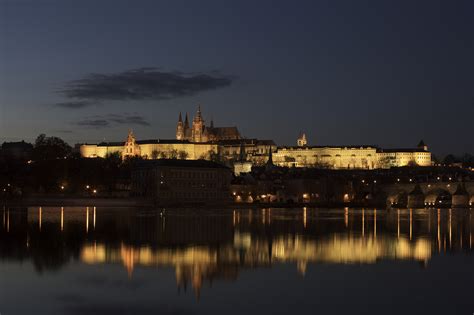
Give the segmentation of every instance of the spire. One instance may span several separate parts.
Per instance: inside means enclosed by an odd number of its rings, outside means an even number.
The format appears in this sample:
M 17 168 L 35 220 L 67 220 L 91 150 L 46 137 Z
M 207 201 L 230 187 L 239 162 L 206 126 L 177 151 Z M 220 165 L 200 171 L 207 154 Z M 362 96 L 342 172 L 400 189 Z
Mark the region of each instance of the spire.
M 214 125 L 213 118 L 211 115 L 210 128 L 214 128 Z
M 184 126 L 185 128 L 189 128 L 189 125 L 188 114 L 186 111 Z
M 182 122 L 182 115 L 180 111 L 179 116 L 178 122 Z
M 202 120 L 201 109 L 200 105 L 198 105 L 198 109 L 196 115 L 196 120 Z

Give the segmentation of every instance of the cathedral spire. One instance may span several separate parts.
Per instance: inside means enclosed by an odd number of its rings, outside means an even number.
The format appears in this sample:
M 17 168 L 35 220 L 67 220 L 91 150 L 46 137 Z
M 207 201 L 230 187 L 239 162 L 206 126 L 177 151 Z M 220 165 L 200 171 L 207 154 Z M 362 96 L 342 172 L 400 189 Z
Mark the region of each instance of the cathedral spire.
M 176 131 L 176 139 L 179 140 L 184 140 L 185 136 L 185 132 L 182 120 L 182 115 L 180 111 L 179 116 Z
M 195 119 L 200 121 L 201 119 L 202 121 L 201 108 L 200 103 L 198 106 L 197 114 L 196 112 L 196 117 Z
M 189 128 L 189 125 L 188 114 L 186 111 L 185 118 L 184 127 L 187 128 Z

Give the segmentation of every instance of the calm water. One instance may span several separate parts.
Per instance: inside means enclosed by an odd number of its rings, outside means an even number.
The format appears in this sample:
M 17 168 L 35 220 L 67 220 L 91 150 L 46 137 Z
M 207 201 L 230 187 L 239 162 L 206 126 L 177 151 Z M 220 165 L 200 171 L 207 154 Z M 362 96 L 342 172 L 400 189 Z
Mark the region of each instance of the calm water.
M 353 209 L 300 209 L 230 210 L 169 210 L 92 207 L 46 207 L 12 208 L 4 207 L 0 236 L 0 311 L 1 315 L 18 314 L 204 314 L 286 313 L 355 314 L 472 314 L 474 310 L 474 262 L 472 246 L 472 233 L 474 229 L 473 210 L 395 210 Z

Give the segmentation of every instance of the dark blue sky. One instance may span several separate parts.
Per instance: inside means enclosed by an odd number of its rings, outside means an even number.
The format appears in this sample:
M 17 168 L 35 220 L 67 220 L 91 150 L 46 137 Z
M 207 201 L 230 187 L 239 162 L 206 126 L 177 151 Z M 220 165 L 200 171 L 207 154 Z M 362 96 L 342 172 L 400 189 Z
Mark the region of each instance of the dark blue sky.
M 128 128 L 133 128 L 138 138 L 173 138 L 178 111 L 194 113 L 197 104 L 201 103 L 205 119 L 213 117 L 216 125 L 237 125 L 245 137 L 272 138 L 279 144 L 294 144 L 299 131 L 306 131 L 310 144 L 376 144 L 387 147 L 413 146 L 423 138 L 436 154 L 474 152 L 474 1 L 468 1 L 117 1 L 44 1 L 0 0 L 0 141 L 24 139 L 31 141 L 41 132 L 59 136 L 72 143 L 125 139 Z

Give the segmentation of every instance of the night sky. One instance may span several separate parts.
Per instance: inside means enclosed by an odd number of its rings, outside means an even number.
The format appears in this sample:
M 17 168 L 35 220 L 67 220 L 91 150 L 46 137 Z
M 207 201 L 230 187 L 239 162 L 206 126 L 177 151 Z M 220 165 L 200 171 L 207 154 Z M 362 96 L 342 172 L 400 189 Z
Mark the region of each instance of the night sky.
M 174 138 L 178 111 L 194 113 L 199 103 L 207 121 L 213 118 L 216 126 L 237 125 L 243 136 L 251 138 L 274 139 L 279 145 L 294 144 L 300 131 L 305 131 L 311 145 L 373 144 L 385 147 L 413 147 L 423 138 L 435 154 L 474 152 L 474 1 L 161 1 L 84 1 L 0 0 L 0 141 L 34 140 L 39 133 L 58 136 L 70 143 L 125 140 L 129 128 L 133 129 L 138 139 Z

